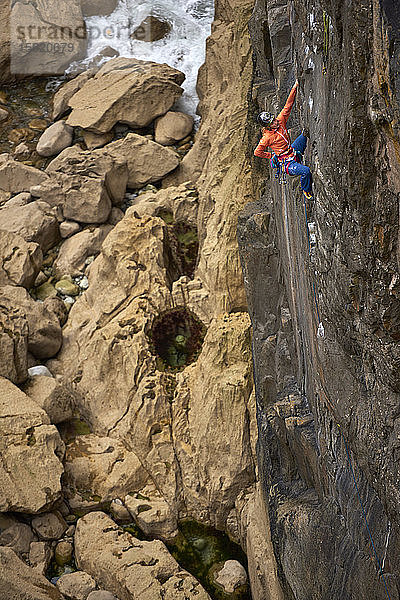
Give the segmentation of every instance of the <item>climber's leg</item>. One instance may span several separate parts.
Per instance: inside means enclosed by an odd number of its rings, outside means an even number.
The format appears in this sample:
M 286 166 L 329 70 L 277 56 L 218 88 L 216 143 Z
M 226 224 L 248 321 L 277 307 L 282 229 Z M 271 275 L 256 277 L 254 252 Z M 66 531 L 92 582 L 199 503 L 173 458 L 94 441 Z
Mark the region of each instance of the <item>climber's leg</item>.
M 302 191 L 306 192 L 308 194 L 312 194 L 312 176 L 309 167 L 306 166 L 293 160 L 288 166 L 287 171 L 289 175 L 294 176 L 300 176 L 301 178 L 300 182 Z
M 305 137 L 302 133 L 301 135 L 297 137 L 295 141 L 292 144 L 292 148 L 296 151 L 303 155 L 304 154 L 307 143 L 307 137 Z

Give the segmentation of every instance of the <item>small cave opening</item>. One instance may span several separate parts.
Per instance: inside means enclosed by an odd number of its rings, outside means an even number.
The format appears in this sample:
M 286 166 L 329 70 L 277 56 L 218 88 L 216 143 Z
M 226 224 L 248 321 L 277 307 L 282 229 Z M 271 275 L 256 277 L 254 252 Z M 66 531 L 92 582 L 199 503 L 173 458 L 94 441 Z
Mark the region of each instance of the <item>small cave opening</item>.
M 157 216 L 163 219 L 167 226 L 168 231 L 167 248 L 166 250 L 168 269 L 171 281 L 175 281 L 184 275 L 193 278 L 197 260 L 199 245 L 197 228 L 188 222 L 182 221 L 175 221 L 172 213 L 166 210 L 162 210 Z
M 149 333 L 153 354 L 157 355 L 157 368 L 161 371 L 179 371 L 189 364 L 195 361 L 200 353 L 206 330 L 205 325 L 191 311 L 184 307 L 177 307 L 161 313 L 155 320 Z

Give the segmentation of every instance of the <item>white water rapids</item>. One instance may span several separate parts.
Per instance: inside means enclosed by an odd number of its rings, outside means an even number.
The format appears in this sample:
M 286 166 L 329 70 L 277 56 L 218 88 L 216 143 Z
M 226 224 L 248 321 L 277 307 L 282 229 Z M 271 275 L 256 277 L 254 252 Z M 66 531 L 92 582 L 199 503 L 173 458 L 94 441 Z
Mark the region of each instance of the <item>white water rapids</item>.
M 160 0 L 156 1 L 146 0 L 120 0 L 115 10 L 110 16 L 102 17 L 98 16 L 87 18 L 86 23 L 89 35 L 88 55 L 84 62 L 88 63 L 106 47 L 112 47 L 125 57 L 132 57 L 167 64 L 185 73 L 186 79 L 183 85 L 184 93 L 177 105 L 178 109 L 194 115 L 198 101 L 196 86 L 198 70 L 205 58 L 205 41 L 211 31 L 211 25 L 214 15 L 214 0 Z M 171 32 L 164 38 L 154 43 L 130 38 L 131 34 L 149 14 L 171 24 Z

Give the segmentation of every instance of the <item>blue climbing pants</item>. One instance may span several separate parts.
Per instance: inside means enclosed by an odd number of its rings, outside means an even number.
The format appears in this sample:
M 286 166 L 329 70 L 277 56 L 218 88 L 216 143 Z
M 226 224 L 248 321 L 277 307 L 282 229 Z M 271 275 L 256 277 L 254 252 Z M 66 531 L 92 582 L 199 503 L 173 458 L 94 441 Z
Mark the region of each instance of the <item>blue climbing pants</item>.
M 301 189 L 306 192 L 312 194 L 312 176 L 309 168 L 301 163 L 294 160 L 290 162 L 287 168 L 287 173 L 291 176 L 299 176 L 301 177 L 300 181 Z M 302 133 L 292 144 L 292 148 L 297 152 L 303 155 L 307 144 L 307 139 Z

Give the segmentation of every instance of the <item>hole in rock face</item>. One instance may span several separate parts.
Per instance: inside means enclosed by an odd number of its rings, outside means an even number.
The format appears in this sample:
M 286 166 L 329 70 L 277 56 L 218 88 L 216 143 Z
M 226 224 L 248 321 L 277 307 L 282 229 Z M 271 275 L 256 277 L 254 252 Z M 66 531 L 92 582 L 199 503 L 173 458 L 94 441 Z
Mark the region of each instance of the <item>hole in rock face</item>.
M 193 278 L 197 259 L 199 245 L 197 228 L 183 221 L 174 221 L 173 214 L 166 210 L 162 210 L 156 215 L 164 220 L 168 227 L 168 246 L 166 256 L 167 269 L 173 282 L 183 275 Z
M 195 361 L 200 351 L 206 331 L 206 328 L 198 318 L 186 308 L 180 307 L 167 311 L 158 316 L 155 320 L 149 336 L 152 341 L 153 351 L 157 356 L 157 365 L 160 371 L 171 370 L 181 370 L 187 365 Z

